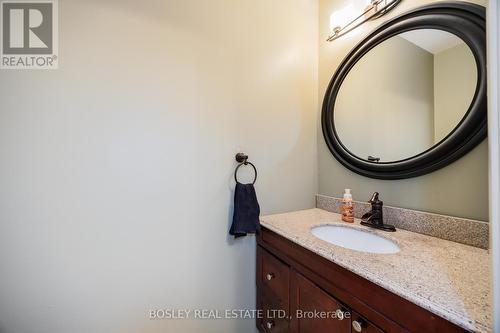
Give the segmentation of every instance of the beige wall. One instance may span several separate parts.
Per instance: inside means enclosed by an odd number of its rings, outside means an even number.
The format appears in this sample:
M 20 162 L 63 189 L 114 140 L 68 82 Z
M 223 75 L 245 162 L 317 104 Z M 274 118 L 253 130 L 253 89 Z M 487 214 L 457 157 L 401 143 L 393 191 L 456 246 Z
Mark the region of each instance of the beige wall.
M 424 176 L 405 180 L 393 181 L 376 180 L 360 176 L 348 170 L 335 160 L 326 146 L 321 133 L 318 133 L 319 165 L 319 190 L 321 194 L 339 196 L 343 193 L 343 188 L 352 188 L 355 200 L 368 200 L 372 192 L 379 191 L 384 204 L 484 220 L 488 219 L 487 141 L 483 142 L 465 157 L 445 168 Z M 349 51 L 363 36 L 382 22 L 393 16 L 420 5 L 432 2 L 425 0 L 410 0 L 404 1 L 392 12 L 383 18 L 367 24 L 361 27 L 352 33 L 331 43 L 325 41 L 329 33 L 329 16 L 336 9 L 341 8 L 348 2 L 344 0 L 320 0 L 319 35 L 319 97 L 322 98 L 329 82 L 335 70 Z M 476 2 L 484 4 L 485 0 Z
M 461 44 L 434 55 L 434 74 L 435 116 L 435 136 L 438 142 L 454 129 L 463 117 L 474 96 L 477 79 L 477 71 L 474 57 L 469 47 L 465 44 Z
M 419 154 L 432 146 L 434 137 L 434 119 L 433 54 L 396 35 L 372 50 L 353 67 L 341 85 L 335 105 L 335 123 L 338 136 L 353 154 L 366 160 L 368 156 L 379 157 L 384 162 L 401 160 Z M 412 80 L 403 80 L 411 76 Z
M 253 237 L 234 241 L 227 236 L 230 220 L 235 152 L 244 150 L 259 169 L 257 188 L 263 214 L 313 207 L 317 184 L 317 2 L 313 0 L 200 1 L 192 0 L 65 0 L 60 3 L 60 70 L 51 71 L 1 71 L 0 81 L 0 333 L 200 332 L 211 333 L 255 332 L 254 320 L 150 321 L 147 312 L 153 308 L 253 308 L 255 300 L 255 241 Z

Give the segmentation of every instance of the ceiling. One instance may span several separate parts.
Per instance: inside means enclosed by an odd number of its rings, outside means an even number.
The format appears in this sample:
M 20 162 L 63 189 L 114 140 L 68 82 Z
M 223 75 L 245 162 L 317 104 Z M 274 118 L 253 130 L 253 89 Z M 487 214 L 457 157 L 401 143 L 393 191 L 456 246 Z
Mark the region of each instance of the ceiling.
M 420 47 L 433 54 L 436 54 L 453 47 L 465 42 L 455 35 L 448 32 L 442 30 L 432 29 L 421 29 L 419 30 L 414 30 L 397 35 L 403 38 Z

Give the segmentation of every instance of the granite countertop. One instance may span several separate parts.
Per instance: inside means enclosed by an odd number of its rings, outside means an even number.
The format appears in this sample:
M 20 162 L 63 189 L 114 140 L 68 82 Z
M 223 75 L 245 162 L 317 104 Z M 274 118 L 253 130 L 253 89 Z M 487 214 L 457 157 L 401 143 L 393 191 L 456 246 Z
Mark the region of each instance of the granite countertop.
M 360 225 L 357 218 L 354 223 L 342 223 L 340 215 L 316 208 L 307 210 L 261 217 L 261 225 L 339 265 L 461 327 L 474 332 L 492 332 L 492 313 L 490 279 L 490 257 L 487 250 L 399 229 L 394 233 L 385 232 Z M 400 248 L 400 252 L 393 254 L 375 254 L 356 251 L 334 245 L 313 236 L 310 231 L 311 227 L 328 224 L 345 226 L 364 230 L 382 236 L 395 242 Z

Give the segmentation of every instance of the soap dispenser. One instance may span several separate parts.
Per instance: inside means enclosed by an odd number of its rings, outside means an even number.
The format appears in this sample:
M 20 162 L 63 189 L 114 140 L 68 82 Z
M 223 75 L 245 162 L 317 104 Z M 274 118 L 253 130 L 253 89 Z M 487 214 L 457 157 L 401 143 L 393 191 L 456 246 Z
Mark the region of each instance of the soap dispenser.
M 354 210 L 351 189 L 345 189 L 345 192 L 343 196 L 342 203 L 341 213 L 342 215 L 342 221 L 350 223 L 354 223 Z

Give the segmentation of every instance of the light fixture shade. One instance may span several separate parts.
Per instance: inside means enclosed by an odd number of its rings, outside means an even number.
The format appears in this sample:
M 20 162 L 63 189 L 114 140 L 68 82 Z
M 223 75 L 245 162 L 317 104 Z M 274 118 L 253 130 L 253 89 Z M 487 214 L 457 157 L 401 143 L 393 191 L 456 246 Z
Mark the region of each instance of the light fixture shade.
M 338 27 L 343 28 L 355 17 L 361 12 L 364 11 L 367 6 L 371 4 L 371 0 L 353 0 L 348 2 L 348 4 L 340 9 L 333 12 L 330 17 L 330 30 L 333 31 Z
M 332 41 L 348 33 L 368 21 L 376 19 L 384 15 L 398 5 L 403 0 L 352 0 L 347 2 L 347 5 L 340 9 L 333 12 L 330 16 L 329 29 L 330 27 L 331 34 L 327 39 L 327 41 Z

